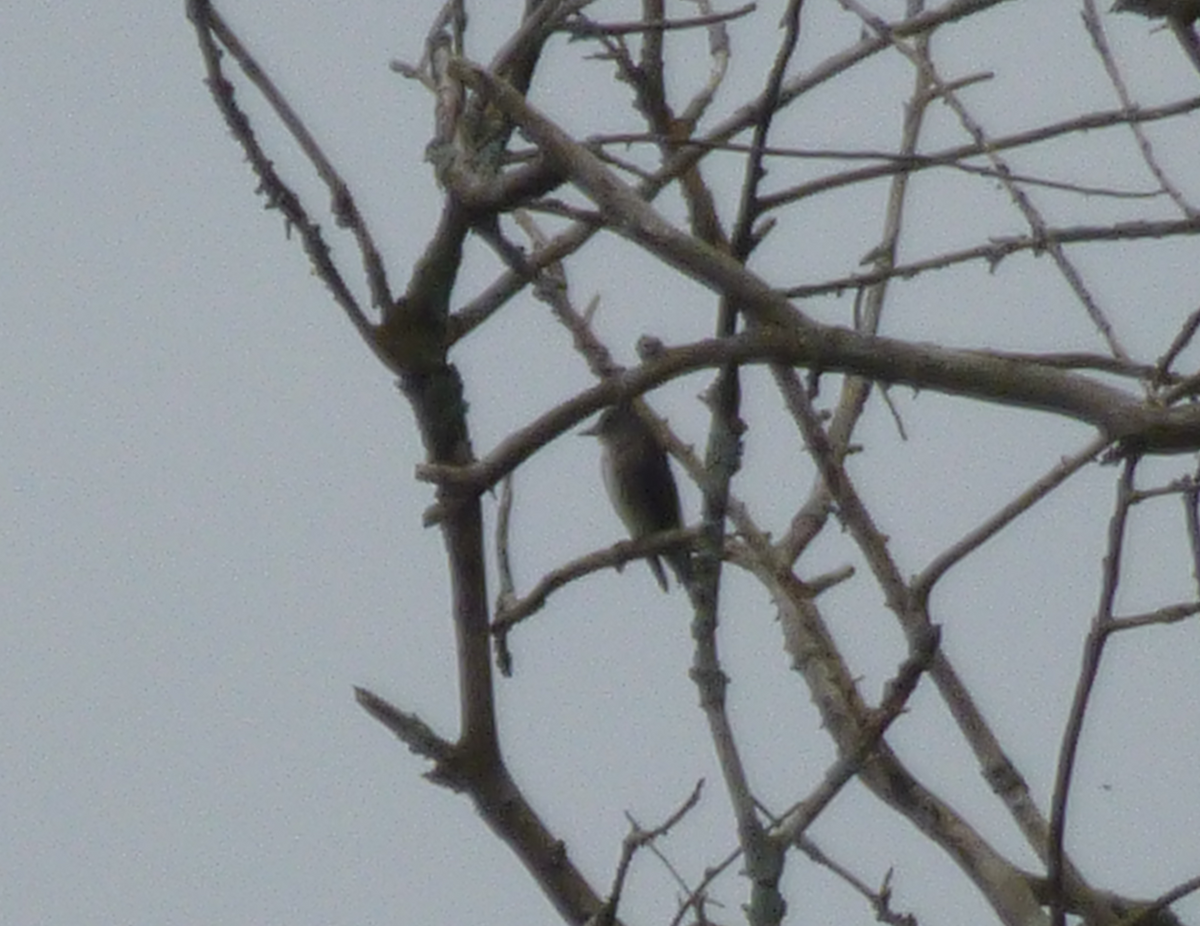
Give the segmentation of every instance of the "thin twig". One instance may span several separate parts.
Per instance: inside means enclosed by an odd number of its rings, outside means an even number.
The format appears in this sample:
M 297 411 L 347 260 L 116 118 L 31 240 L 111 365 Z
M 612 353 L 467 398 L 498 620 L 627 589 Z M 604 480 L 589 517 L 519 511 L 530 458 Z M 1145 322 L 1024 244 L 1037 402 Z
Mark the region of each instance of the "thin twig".
M 674 19 L 645 20 L 622 23 L 599 23 L 578 19 L 569 20 L 561 27 L 562 31 L 577 37 L 613 36 L 682 30 L 713 25 L 730 21 L 752 13 L 757 9 L 757 3 L 748 3 L 742 6 L 726 12 Z
M 656 840 L 665 835 L 689 813 L 698 804 L 705 781 L 700 778 L 684 802 L 661 824 L 650 830 L 643 830 L 630 813 L 625 813 L 630 825 L 630 831 L 623 840 L 621 856 L 615 872 L 612 886 L 602 909 L 595 917 L 592 926 L 612 926 L 633 858 L 641 848 L 652 846 Z
M 233 56 L 249 80 L 255 85 L 300 147 L 328 188 L 331 196 L 331 210 L 338 225 L 350 229 L 354 236 L 363 261 L 373 306 L 383 309 L 391 306 L 392 297 L 383 263 L 372 236 L 347 185 L 306 126 L 273 82 L 226 22 L 207 2 L 196 2 L 196 8 L 204 10 L 204 17 L 196 22 L 199 29 L 202 22 Z M 231 123 L 237 137 L 245 143 L 245 136 Z M 242 115 L 247 133 L 249 129 L 248 119 Z
M 940 629 L 928 626 L 914 636 L 910 655 L 901 665 L 896 674 L 885 686 L 884 696 L 878 708 L 868 713 L 852 747 L 842 749 L 838 759 L 826 772 L 821 782 L 810 795 L 790 810 L 772 835 L 789 845 L 796 844 L 819 815 L 850 780 L 862 770 L 862 766 L 874 752 L 887 730 L 903 711 L 923 674 L 929 669 L 940 642 Z
M 297 228 L 304 248 L 318 277 L 324 282 L 347 317 L 368 345 L 375 349 L 374 327 L 360 308 L 333 261 L 318 225 L 311 221 L 299 198 L 277 173 L 273 163 L 260 146 L 248 118 L 235 101 L 233 85 L 225 78 L 220 64 L 222 55 L 215 41 L 240 50 L 242 66 L 261 75 L 261 70 L 247 55 L 234 35 L 205 0 L 189 0 L 189 16 L 194 24 L 208 74 L 207 82 L 211 93 L 231 132 L 244 151 L 260 181 L 260 191 L 266 196 L 269 207 L 279 209 L 289 226 Z M 374 299 L 391 300 L 384 276 L 373 277 L 372 290 Z M 335 187 L 334 205 L 336 211 L 347 205 L 337 194 Z M 364 252 L 364 260 L 371 263 L 371 251 Z
M 1102 436 L 1093 440 L 1070 457 L 1065 458 L 1002 508 L 940 554 L 918 575 L 913 584 L 913 594 L 918 600 L 927 601 L 936 582 L 953 566 L 961 561 L 1046 497 L 1056 488 L 1095 459 L 1108 443 Z
M 1085 0 L 1081 13 L 1081 17 L 1095 49 L 1103 64 L 1111 82 L 1126 111 L 1133 111 L 1135 107 L 1117 63 L 1108 44 L 1102 21 L 1096 9 L 1095 0 Z M 1197 208 L 1191 205 L 1176 184 L 1172 182 L 1159 163 L 1149 139 L 1138 121 L 1130 121 L 1129 125 L 1147 167 L 1158 182 L 1161 190 L 1169 196 L 1186 216 L 1196 216 Z
M 1058 241 L 1046 238 L 1048 225 L 1040 210 L 1015 179 L 1007 163 L 993 147 L 984 128 L 971 114 L 959 95 L 938 73 L 931 58 L 903 42 L 892 39 L 894 47 L 918 68 L 942 101 L 949 106 L 972 139 L 984 152 L 1013 203 L 1029 225 L 1034 239 L 1040 244 L 1039 249 L 1048 253 L 1098 330 L 1105 338 L 1114 356 L 1128 361 L 1128 355 L 1118 339 L 1111 323 L 1089 289 L 1081 274 Z M 856 0 L 840 0 L 844 5 L 854 10 L 868 27 L 877 31 L 883 36 L 888 35 L 886 23 Z

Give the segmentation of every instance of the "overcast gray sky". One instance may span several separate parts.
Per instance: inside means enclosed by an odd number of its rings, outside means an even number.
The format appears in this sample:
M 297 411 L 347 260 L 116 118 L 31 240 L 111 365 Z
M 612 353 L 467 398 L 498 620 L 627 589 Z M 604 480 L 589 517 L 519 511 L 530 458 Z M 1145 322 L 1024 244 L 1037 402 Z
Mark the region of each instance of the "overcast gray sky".
M 426 768 L 354 705 L 351 685 L 368 685 L 452 736 L 457 718 L 441 539 L 418 525 L 432 492 L 411 477 L 422 456 L 405 402 L 322 289 L 276 213 L 264 211 L 249 170 L 209 99 L 184 3 L 7 3 L 0 17 L 0 605 L 0 921 L 7 924 L 552 923 L 558 920 L 511 854 L 487 832 L 466 801 L 420 779 Z M 686 601 L 660 596 L 641 566 L 579 584 L 516 643 L 518 678 L 500 685 L 502 715 L 515 772 L 598 888 L 608 884 L 629 810 L 647 824 L 667 816 L 701 775 L 709 778 L 707 802 L 672 847 L 690 878 L 718 857 L 729 823 L 691 681 Z M 389 58 L 416 59 L 436 3 L 345 0 L 291 5 L 221 4 L 356 188 L 399 290 L 437 214 L 438 195 L 422 154 L 432 122 L 426 94 L 387 70 Z M 1115 470 L 1093 471 L 1055 501 L 1049 519 L 1016 530 L 946 585 L 947 641 L 1044 801 L 1090 609 Z M 1094 714 L 1116 734 L 1089 739 L 1076 796 L 1082 839 L 1071 847 L 1104 886 L 1149 896 L 1200 870 L 1200 723 L 1195 684 L 1200 627 L 1162 629 L 1114 647 L 1128 686 L 1101 686 Z M 1081 427 L 996 409 L 964 414 L 950 399 L 902 395 L 915 432 L 892 462 L 931 478 L 944 503 L 888 493 L 889 475 L 861 475 L 911 571 L 1088 436 Z M 736 679 L 733 705 L 751 743 L 789 755 L 754 768 L 764 793 L 784 807 L 831 757 L 805 692 L 788 670 L 763 592 L 732 581 L 728 658 Z M 535 302 L 525 300 L 499 321 L 496 339 L 460 349 L 478 450 L 590 381 Z M 902 854 L 896 891 L 928 923 L 990 922 L 991 913 L 945 859 L 852 788 L 819 834 L 877 878 Z M 517 488 L 539 486 L 518 512 L 523 578 L 620 536 L 602 497 L 591 443 L 571 440 L 535 458 Z M 647 327 L 671 340 L 705 333 L 711 307 L 688 311 L 701 291 L 683 282 L 646 296 L 638 255 L 622 245 L 572 279 L 578 300 L 603 293 L 602 329 L 628 331 L 648 303 L 663 310 Z M 897 309 L 895 334 L 982 343 L 1057 317 L 1036 281 L 1027 297 L 962 316 L 921 288 Z M 958 802 L 988 801 L 969 760 L 925 689 L 894 735 L 914 766 Z M 1127 331 L 1136 349 L 1155 353 L 1199 292 L 1194 242 L 1166 254 L 1162 279 L 1127 297 L 1162 315 Z M 1073 13 L 1047 19 L 1045 60 L 1063 48 L 1062 72 L 1032 79 L 1027 106 L 1062 113 L 1080 110 L 1099 78 L 1073 79 L 1081 46 Z M 1192 595 L 1177 516 L 1138 534 L 1150 605 Z M 1197 77 L 1180 64 L 1175 44 L 1137 19 L 1113 28 L 1148 60 L 1140 89 L 1156 102 Z M 795 865 L 791 886 L 812 912 L 803 922 L 866 922 L 870 913 L 829 879 Z M 885 678 L 903 652 L 858 638 L 856 621 L 878 626 L 880 599 L 869 587 L 865 598 L 847 597 L 840 627 L 867 677 Z M 745 494 L 761 503 L 807 487 L 810 476 L 748 453 Z M 665 922 L 676 894 L 664 871 L 645 861 L 630 891 L 642 922 Z M 656 400 L 696 440 L 703 439 L 698 379 Z M 587 87 L 558 86 L 541 101 L 585 125 Z M 311 173 L 264 127 L 278 161 L 312 193 Z M 518 382 L 504 376 L 494 344 L 510 343 L 530 372 Z M 1116 293 L 1125 275 L 1107 252 L 1086 265 Z M 472 27 L 490 37 L 514 4 L 492 4 Z M 1060 337 L 1097 349 L 1073 305 Z M 863 437 L 897 442 L 889 416 L 877 408 Z M 737 922 L 742 885 L 729 881 L 721 921 Z M 999 811 L 992 810 L 997 844 L 1021 854 Z M 772 403 L 769 385 L 750 378 L 747 403 Z M 873 856 L 843 834 L 872 826 Z M 786 267 L 795 254 L 764 249 L 764 267 Z M 465 291 L 489 278 L 482 260 L 464 274 Z M 970 62 L 980 51 L 964 40 L 946 59 Z M 996 657 L 1015 638 L 1032 640 L 1032 652 Z M 943 214 L 933 211 L 922 234 L 937 242 Z M 546 730 L 576 731 L 579 741 L 547 743 Z M 944 881 L 935 905 L 920 886 Z M 830 226 L 827 254 L 845 255 Z M 1196 120 L 1183 150 L 1195 159 Z M 1200 923 L 1200 902 L 1178 908 Z M 613 346 L 629 361 L 632 338 Z

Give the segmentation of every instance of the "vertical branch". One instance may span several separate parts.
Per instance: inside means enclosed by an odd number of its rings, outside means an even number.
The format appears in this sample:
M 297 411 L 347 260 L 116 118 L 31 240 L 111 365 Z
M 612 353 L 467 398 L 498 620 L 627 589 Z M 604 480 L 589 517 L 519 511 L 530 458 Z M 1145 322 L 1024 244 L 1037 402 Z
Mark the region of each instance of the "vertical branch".
M 731 237 L 732 253 L 740 260 L 746 260 L 755 244 L 754 227 L 762 211 L 758 196 L 759 186 L 765 174 L 763 161 L 769 133 L 780 102 L 781 90 L 788 66 L 794 54 L 800 35 L 800 16 L 805 0 L 790 0 L 783 16 L 784 36 L 769 72 L 761 99 L 761 108 L 755 121 L 750 150 L 747 157 L 742 186 L 742 198 L 734 231 Z
M 643 110 L 651 119 L 653 128 L 665 136 L 669 128 L 666 117 L 669 111 L 665 92 L 663 55 L 665 34 L 664 30 L 651 27 L 642 34 L 640 62 L 637 87 L 640 96 L 644 97 Z M 663 0 L 642 0 L 642 18 L 646 24 L 660 23 L 665 17 L 665 5 Z
M 781 921 L 787 908 L 779 891 L 787 845 L 770 838 L 760 821 L 725 707 L 726 676 L 720 667 L 717 646 L 721 568 L 730 484 L 740 465 L 741 437 L 745 427 L 740 418 L 740 379 L 737 363 L 724 364 L 708 394 L 711 422 L 705 469 L 702 539 L 697 552 L 696 583 L 690 590 L 695 608 L 692 632 L 696 644 L 691 675 L 697 685 L 737 820 L 739 836 L 751 885 L 751 902 L 748 917 L 752 924 L 769 924 Z M 804 0 L 791 0 L 786 16 L 787 32 L 768 78 L 743 185 L 743 203 L 730 250 L 736 260 L 743 263 L 753 247 L 753 226 L 758 214 L 757 189 L 763 174 L 761 161 L 784 73 L 799 36 L 799 14 Z M 723 294 L 716 324 L 716 336 L 723 339 L 736 335 L 739 313 L 738 300 Z
M 1193 578 L 1197 585 L 1198 592 L 1200 592 L 1200 470 L 1188 478 L 1182 496 L 1185 512 L 1185 517 L 1189 547 L 1191 551 Z
M 785 562 L 793 564 L 828 519 L 831 496 L 827 485 L 819 478 L 805 503 L 797 513 L 780 545 Z M 838 404 L 827 430 L 831 444 L 840 453 L 844 453 L 865 407 L 872 385 L 870 380 L 848 375 L 844 379 Z M 872 253 L 876 268 L 888 272 L 893 268 L 901 232 L 910 174 L 908 170 L 900 170 L 894 176 L 890 185 L 887 210 L 881 242 Z M 925 115 L 932 99 L 927 82 L 919 70 L 915 74 L 912 95 L 906 106 L 899 150 L 901 158 L 915 156 Z M 868 334 L 877 334 L 888 287 L 886 279 L 868 289 L 863 300 L 866 312 L 856 315 L 856 329 Z M 930 34 L 925 32 L 915 40 L 922 53 L 927 50 Z
M 1110 625 L 1113 619 L 1113 604 L 1119 582 L 1125 530 L 1133 493 L 1137 458 L 1131 456 L 1125 462 L 1118 488 L 1117 503 L 1109 525 L 1108 550 L 1105 556 L 1101 595 L 1091 629 L 1085 642 L 1081 671 L 1060 749 L 1052 805 L 1047 866 L 1051 895 L 1053 926 L 1065 926 L 1065 911 L 1063 891 L 1064 869 L 1064 840 L 1067 808 L 1075 761 L 1090 696 L 1099 668 Z

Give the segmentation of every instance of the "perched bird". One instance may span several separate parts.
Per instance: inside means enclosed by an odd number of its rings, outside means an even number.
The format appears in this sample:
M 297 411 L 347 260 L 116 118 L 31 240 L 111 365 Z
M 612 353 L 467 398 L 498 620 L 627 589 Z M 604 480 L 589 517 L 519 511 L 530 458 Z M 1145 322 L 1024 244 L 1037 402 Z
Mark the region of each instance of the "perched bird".
M 595 425 L 581 433 L 598 437 L 602 446 L 602 472 L 610 501 L 632 537 L 638 539 L 681 526 L 681 511 L 678 490 L 667 457 L 648 425 L 629 404 L 619 404 L 605 409 Z M 686 584 L 690 575 L 690 560 L 687 550 L 677 550 L 665 555 L 680 584 Z M 665 592 L 669 588 L 659 556 L 651 555 L 647 559 L 658 583 Z
M 1200 0 L 1116 0 L 1111 9 L 1115 12 L 1134 12 L 1149 17 L 1169 17 L 1184 23 L 1191 23 L 1200 17 Z

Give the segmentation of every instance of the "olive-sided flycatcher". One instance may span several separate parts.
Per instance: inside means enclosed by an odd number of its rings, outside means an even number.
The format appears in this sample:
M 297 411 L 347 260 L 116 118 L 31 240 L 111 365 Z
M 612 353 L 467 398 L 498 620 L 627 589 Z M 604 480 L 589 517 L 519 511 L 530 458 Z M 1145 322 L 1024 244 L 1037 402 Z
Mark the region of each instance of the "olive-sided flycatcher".
M 632 537 L 638 539 L 681 526 L 681 511 L 678 490 L 667 457 L 648 426 L 630 404 L 618 404 L 605 410 L 595 425 L 581 433 L 598 437 L 602 446 L 602 469 L 606 488 L 613 506 Z M 686 585 L 690 574 L 690 561 L 687 549 L 664 554 L 680 583 Z M 658 583 L 665 592 L 669 588 L 658 554 L 646 557 Z
M 1135 12 L 1151 18 L 1167 17 L 1180 22 L 1185 25 L 1200 19 L 1200 0 L 1116 0 L 1111 9 L 1114 12 Z

